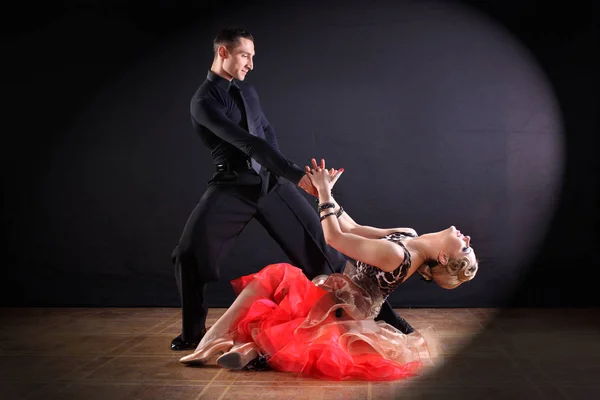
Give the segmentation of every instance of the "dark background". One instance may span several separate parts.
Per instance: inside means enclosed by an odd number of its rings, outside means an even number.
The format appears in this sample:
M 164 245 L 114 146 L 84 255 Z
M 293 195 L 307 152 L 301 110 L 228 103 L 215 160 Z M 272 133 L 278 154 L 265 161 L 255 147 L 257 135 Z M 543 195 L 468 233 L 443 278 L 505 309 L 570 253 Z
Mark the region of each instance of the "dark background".
M 190 128 L 189 100 L 211 65 L 213 35 L 224 25 L 241 24 L 254 33 L 256 43 L 255 69 L 246 80 L 257 87 L 264 111 L 278 133 L 281 151 L 301 166 L 314 157 L 326 157 L 328 165 L 347 169 L 334 191 L 338 199 L 357 222 L 383 227 L 410 226 L 423 233 L 454 225 L 471 236 L 481 264 L 476 280 L 451 292 L 412 279 L 390 297 L 396 307 L 598 306 L 599 302 L 593 278 L 597 257 L 596 99 L 597 67 L 591 63 L 596 41 L 592 6 L 582 2 L 487 1 L 407 2 L 364 1 L 271 3 L 267 2 L 126 2 L 90 0 L 40 6 L 12 6 L 3 13 L 2 30 L 4 107 L 1 154 L 3 259 L 0 299 L 2 305 L 174 306 L 180 305 L 169 256 L 194 205 L 201 196 L 213 171 L 209 154 Z M 227 280 L 287 258 L 254 222 L 242 235 L 233 253 L 222 263 L 222 281 L 211 286 L 211 306 L 228 306 L 234 297 Z

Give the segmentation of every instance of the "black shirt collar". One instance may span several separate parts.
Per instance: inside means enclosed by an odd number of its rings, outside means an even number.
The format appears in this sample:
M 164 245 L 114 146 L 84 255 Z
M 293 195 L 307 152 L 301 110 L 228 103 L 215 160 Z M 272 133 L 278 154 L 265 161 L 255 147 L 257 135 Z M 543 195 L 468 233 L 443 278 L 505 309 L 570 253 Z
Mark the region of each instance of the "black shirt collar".
M 232 87 L 239 88 L 234 79 L 230 81 L 216 74 L 209 70 L 208 74 L 207 75 L 207 79 L 212 82 L 219 87 L 225 90 L 229 90 Z

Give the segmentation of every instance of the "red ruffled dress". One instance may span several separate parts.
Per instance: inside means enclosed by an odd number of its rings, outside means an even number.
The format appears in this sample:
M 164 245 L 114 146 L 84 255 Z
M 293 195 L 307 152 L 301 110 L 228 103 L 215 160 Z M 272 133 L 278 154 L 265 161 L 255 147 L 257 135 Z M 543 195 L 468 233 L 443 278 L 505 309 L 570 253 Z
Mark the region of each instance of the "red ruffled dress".
M 349 264 L 343 274 L 322 275 L 310 281 L 299 268 L 286 263 L 271 264 L 257 273 L 245 276 L 231 282 L 237 295 L 251 282 L 257 282 L 268 294 L 253 302 L 247 311 L 238 316 L 231 331 L 237 342 L 255 342 L 267 359 L 269 366 L 276 370 L 331 380 L 342 380 L 351 379 L 377 381 L 396 380 L 415 375 L 421 367 L 420 354 L 425 348 L 417 335 L 405 335 L 392 326 L 382 321 L 375 321 L 384 300 L 404 278 L 410 262 L 410 254 L 405 250 L 408 257 L 398 269 L 387 273 L 363 263 Z M 400 242 L 407 234 L 395 234 L 385 238 L 405 246 Z

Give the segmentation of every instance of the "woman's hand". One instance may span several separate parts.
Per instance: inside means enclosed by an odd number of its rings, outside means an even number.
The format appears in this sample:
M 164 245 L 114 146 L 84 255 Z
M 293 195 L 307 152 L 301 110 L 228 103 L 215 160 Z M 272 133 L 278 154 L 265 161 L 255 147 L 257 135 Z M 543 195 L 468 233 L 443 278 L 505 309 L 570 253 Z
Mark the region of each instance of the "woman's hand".
M 313 157 L 312 162 L 312 170 L 309 166 L 305 166 L 306 174 L 310 179 L 313 185 L 319 192 L 323 192 L 324 190 L 329 191 L 332 189 L 344 170 L 343 168 L 336 170 L 332 168 L 328 171 L 325 167 L 325 160 L 321 158 L 321 163 L 319 166 Z

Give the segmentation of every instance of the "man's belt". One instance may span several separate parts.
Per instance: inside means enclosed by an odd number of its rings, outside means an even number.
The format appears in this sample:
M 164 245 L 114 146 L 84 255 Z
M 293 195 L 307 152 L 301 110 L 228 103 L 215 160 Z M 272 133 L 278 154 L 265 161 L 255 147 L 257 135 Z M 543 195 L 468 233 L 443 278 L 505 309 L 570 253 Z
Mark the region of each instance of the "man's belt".
M 244 161 L 246 162 L 238 163 L 227 163 L 217 164 L 216 167 L 216 171 L 219 172 L 228 172 L 239 171 L 252 170 L 252 164 L 250 159 L 248 159 Z

